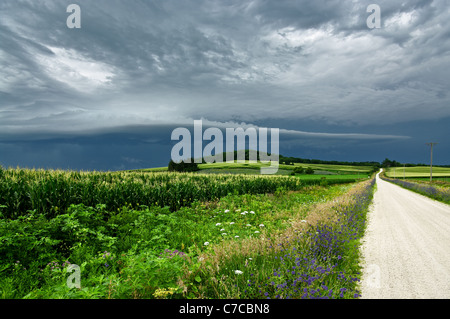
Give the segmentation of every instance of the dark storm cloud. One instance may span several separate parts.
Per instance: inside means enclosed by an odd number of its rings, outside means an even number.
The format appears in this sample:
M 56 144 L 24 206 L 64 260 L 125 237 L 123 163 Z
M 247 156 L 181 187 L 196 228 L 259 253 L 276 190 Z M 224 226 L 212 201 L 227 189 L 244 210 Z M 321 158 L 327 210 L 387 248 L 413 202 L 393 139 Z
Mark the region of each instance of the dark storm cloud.
M 140 140 L 153 140 L 155 145 L 168 144 L 169 136 L 167 127 L 188 126 L 195 119 L 203 118 L 217 126 L 266 123 L 296 133 L 284 134 L 286 144 L 315 147 L 319 144 L 306 142 L 311 139 L 321 140 L 322 149 L 338 140 L 340 145 L 359 142 L 404 141 L 406 137 L 427 136 L 431 122 L 450 116 L 448 87 L 450 62 L 450 16 L 448 1 L 376 1 L 381 9 L 382 29 L 367 29 L 367 6 L 374 1 L 269 1 L 265 0 L 245 1 L 86 1 L 18 1 L 8 0 L 0 2 L 0 66 L 0 141 L 31 141 L 83 137 L 78 143 L 80 152 L 86 136 L 102 136 L 102 141 L 109 141 L 105 134 L 121 132 Z M 77 3 L 81 8 L 81 29 L 67 29 L 67 5 Z M 423 121 L 421 125 L 396 135 L 395 125 L 407 127 L 411 121 Z M 130 156 L 124 153 L 119 156 L 125 164 L 142 163 L 138 155 Z M 142 127 L 153 127 L 137 134 Z M 290 125 L 294 121 L 303 125 Z

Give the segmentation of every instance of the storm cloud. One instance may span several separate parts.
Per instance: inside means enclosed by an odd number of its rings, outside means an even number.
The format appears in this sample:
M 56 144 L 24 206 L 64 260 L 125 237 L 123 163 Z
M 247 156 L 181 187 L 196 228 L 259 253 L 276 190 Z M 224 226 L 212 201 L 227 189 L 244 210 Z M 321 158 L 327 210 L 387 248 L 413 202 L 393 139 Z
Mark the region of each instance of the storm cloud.
M 141 1 L 97 0 L 43 1 L 7 0 L 0 3 L 0 141 L 1 145 L 0 164 L 9 165 L 111 169 L 165 164 L 170 154 L 170 129 L 180 126 L 190 126 L 198 118 L 218 127 L 259 126 L 280 128 L 280 150 L 294 156 L 339 160 L 382 160 L 386 157 L 395 157 L 398 161 L 421 162 L 428 160 L 425 142 L 437 139 L 440 144 L 436 149 L 436 162 L 448 163 L 450 145 L 445 137 L 450 131 L 445 123 L 450 119 L 450 98 L 448 90 L 450 62 L 450 7 L 447 1 L 376 1 L 381 9 L 381 29 L 368 29 L 366 7 L 374 1 L 209 1 Z M 81 29 L 67 28 L 67 6 L 74 3 L 81 7 Z M 38 151 L 38 146 L 54 150 L 46 154 Z

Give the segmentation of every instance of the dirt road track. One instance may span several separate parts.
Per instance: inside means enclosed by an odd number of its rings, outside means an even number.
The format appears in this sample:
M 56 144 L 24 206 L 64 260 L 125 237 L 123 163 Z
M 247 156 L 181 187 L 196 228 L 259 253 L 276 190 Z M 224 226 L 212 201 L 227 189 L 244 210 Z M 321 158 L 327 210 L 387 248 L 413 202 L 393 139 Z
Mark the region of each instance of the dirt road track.
M 363 258 L 363 271 L 361 283 L 361 299 L 437 299 L 450 299 L 450 206 L 433 200 L 382 180 L 377 175 L 377 189 L 374 195 L 373 204 L 368 214 L 368 223 L 361 250 Z

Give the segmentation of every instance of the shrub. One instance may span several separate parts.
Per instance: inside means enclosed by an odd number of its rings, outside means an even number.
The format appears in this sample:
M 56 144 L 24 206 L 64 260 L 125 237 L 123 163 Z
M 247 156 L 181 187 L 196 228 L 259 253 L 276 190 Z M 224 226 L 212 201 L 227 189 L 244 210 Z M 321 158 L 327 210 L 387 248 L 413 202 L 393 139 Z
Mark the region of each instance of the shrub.
M 177 163 L 172 160 L 171 160 L 168 165 L 168 170 L 172 172 L 174 171 L 181 172 L 191 172 L 198 171 L 199 169 L 197 163 L 196 163 L 192 160 L 187 161 L 189 162 L 183 162 Z

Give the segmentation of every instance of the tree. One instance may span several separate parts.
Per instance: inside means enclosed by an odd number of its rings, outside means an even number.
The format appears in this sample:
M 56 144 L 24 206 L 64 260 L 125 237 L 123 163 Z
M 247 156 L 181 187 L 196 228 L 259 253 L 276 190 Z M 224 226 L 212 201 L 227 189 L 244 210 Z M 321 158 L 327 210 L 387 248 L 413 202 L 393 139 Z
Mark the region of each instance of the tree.
M 187 162 L 183 162 L 177 163 L 172 160 L 171 160 L 168 165 L 168 171 L 187 172 L 191 172 L 198 171 L 199 169 L 197 163 L 196 163 L 192 160 L 188 160 Z
M 392 161 L 387 158 L 382 162 L 381 167 L 385 168 L 390 167 L 398 167 L 402 166 L 401 163 L 398 162 L 394 160 Z

